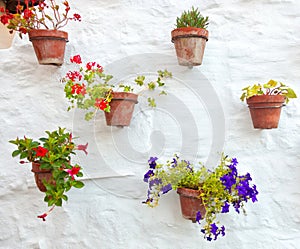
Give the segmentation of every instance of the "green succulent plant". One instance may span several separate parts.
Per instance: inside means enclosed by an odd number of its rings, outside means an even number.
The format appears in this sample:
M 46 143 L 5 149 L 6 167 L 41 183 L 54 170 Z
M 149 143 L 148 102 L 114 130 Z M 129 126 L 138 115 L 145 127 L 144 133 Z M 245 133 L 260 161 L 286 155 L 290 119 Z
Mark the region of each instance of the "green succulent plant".
M 204 17 L 197 8 L 192 7 L 192 9 L 187 11 L 184 11 L 179 18 L 177 16 L 176 23 L 177 28 L 188 27 L 193 27 L 206 29 L 209 23 L 208 21 L 208 17 Z

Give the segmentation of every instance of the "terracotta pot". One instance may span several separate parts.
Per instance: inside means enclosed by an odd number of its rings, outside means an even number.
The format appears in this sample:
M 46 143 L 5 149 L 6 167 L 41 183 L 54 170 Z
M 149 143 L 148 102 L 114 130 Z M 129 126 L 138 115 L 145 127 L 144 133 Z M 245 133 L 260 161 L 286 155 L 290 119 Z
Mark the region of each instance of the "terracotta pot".
M 179 65 L 186 66 L 194 66 L 201 65 L 202 63 L 206 42 L 208 41 L 208 36 L 209 32 L 206 29 L 190 27 L 185 27 L 183 28 L 177 28 L 171 32 L 172 40 L 175 46 L 177 56 Z
M 129 126 L 130 124 L 134 109 L 134 105 L 138 103 L 137 99 L 138 95 L 133 93 L 123 92 L 113 92 L 113 97 L 110 103 L 110 111 L 109 113 L 105 112 L 106 122 L 108 126 Z
M 65 51 L 66 42 L 68 42 L 68 33 L 63 31 L 57 30 L 37 29 L 33 29 L 28 32 L 29 36 L 29 40 L 32 42 L 39 64 L 50 65 L 57 65 L 59 66 L 63 64 Z
M 205 206 L 203 205 L 202 200 L 199 196 L 201 192 L 199 190 L 195 190 L 186 188 L 179 188 L 178 187 L 177 192 L 179 194 L 181 207 L 182 215 L 184 218 L 192 220 L 194 223 L 196 220 L 196 215 L 199 210 L 202 216 L 203 218 L 206 212 Z
M 247 102 L 250 112 L 254 128 L 259 129 L 268 129 L 277 128 L 280 117 L 281 109 L 284 104 L 285 100 L 285 96 L 281 95 L 261 95 L 257 96 L 254 96 L 248 99 L 247 98 Z
M 38 163 L 32 162 L 32 170 L 30 171 L 34 172 L 35 177 L 35 181 L 37 186 L 41 192 L 46 192 L 46 188 L 43 183 L 43 180 L 46 180 L 46 182 L 50 182 L 52 178 L 52 171 L 50 170 L 44 169 L 40 169 L 40 164 Z

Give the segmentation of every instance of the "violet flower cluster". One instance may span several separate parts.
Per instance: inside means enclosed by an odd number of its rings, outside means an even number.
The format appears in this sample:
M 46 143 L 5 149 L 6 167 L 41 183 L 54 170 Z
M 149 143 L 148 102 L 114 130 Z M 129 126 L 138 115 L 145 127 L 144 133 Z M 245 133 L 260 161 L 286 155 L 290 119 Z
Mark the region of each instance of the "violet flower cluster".
M 148 160 L 149 168 L 144 177 L 144 182 L 148 183 L 148 188 L 147 199 L 143 203 L 151 207 L 156 207 L 161 196 L 169 192 L 170 190 L 182 187 L 194 189 L 196 188 L 201 191 L 201 198 L 206 210 L 205 215 L 198 211 L 194 220 L 203 227 L 199 230 L 204 234 L 204 238 L 210 241 L 215 240 L 220 236 L 225 236 L 225 227 L 215 220 L 218 213 L 228 213 L 231 205 L 238 214 L 242 208 L 244 214 L 244 204 L 250 200 L 254 203 L 257 199 L 258 192 L 255 185 L 251 185 L 252 178 L 249 173 L 242 175 L 238 174 L 237 166 L 238 162 L 236 158 L 232 158 L 222 155 L 220 164 L 213 170 L 209 170 L 204 167 L 196 171 L 189 161 L 183 160 L 179 160 L 179 156 L 175 155 L 176 156 L 165 165 L 157 163 L 158 157 L 152 157 Z

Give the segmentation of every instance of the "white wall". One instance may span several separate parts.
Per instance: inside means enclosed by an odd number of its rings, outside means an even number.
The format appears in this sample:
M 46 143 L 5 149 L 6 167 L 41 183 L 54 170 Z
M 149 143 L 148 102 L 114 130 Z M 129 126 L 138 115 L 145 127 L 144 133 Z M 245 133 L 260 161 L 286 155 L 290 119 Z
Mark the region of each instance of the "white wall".
M 1 157 L 0 184 L 0 248 L 135 248 L 184 249 L 205 248 L 297 248 L 300 242 L 300 200 L 299 135 L 300 117 L 299 100 L 292 100 L 283 110 L 278 130 L 254 130 L 246 104 L 240 101 L 241 88 L 256 82 L 264 83 L 271 79 L 279 80 L 293 87 L 299 96 L 300 57 L 299 0 L 227 0 L 181 1 L 159 0 L 154 2 L 143 0 L 79 0 L 70 2 L 74 9 L 82 15 L 82 22 L 69 24 L 65 29 L 69 34 L 65 63 L 62 67 L 38 65 L 31 44 L 26 37 L 22 41 L 16 36 L 10 49 L 0 50 L 1 105 L 0 144 Z M 147 168 L 147 160 L 150 155 L 158 155 L 164 160 L 177 151 L 187 159 L 206 162 L 210 168 L 217 163 L 217 155 L 222 149 L 231 156 L 237 157 L 242 172 L 250 172 L 259 190 L 258 203 L 247 205 L 248 216 L 238 215 L 233 212 L 220 218 L 227 228 L 227 235 L 216 242 L 207 242 L 203 239 L 198 227 L 181 217 L 177 193 L 169 193 L 154 210 L 140 204 L 146 197 L 147 186 L 141 180 Z M 97 61 L 102 64 L 108 73 L 114 74 L 116 79 L 125 79 L 136 73 L 152 73 L 161 68 L 167 68 L 173 72 L 174 79 L 169 82 L 169 95 L 160 99 L 158 108 L 154 111 L 147 108 L 141 97 L 130 128 L 111 128 L 106 126 L 103 113 L 98 113 L 96 119 L 89 122 L 83 120 L 84 113 L 80 110 L 66 112 L 68 104 L 64 96 L 63 87 L 59 80 L 70 67 L 69 56 L 80 53 L 84 61 Z M 68 127 L 79 138 L 78 143 L 89 142 L 89 157 L 79 154 L 73 160 L 81 162 L 84 168 L 86 186 L 81 190 L 69 191 L 69 201 L 61 208 L 56 208 L 45 223 L 35 217 L 47 209 L 42 193 L 36 189 L 29 165 L 21 165 L 10 156 L 15 147 L 7 141 L 25 135 L 36 138 L 43 135 L 45 130 L 54 130 L 59 126 Z M 209 37 L 202 66 L 191 69 L 178 66 L 170 34 L 177 16 L 192 5 L 199 6 L 203 14 L 210 16 Z

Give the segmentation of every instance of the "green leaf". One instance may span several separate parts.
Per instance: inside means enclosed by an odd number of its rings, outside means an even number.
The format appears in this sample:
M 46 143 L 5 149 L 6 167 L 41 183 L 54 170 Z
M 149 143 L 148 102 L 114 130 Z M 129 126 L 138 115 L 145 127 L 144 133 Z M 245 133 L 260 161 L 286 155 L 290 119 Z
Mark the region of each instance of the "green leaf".
M 152 107 L 156 107 L 156 103 L 154 98 L 149 97 L 148 100 L 148 105 Z
M 14 157 L 18 156 L 21 152 L 22 151 L 16 150 L 14 152 L 13 150 L 12 157 Z
M 79 181 L 74 181 L 76 182 L 73 182 L 72 186 L 74 186 L 76 188 L 82 188 L 84 185 L 84 183 Z

